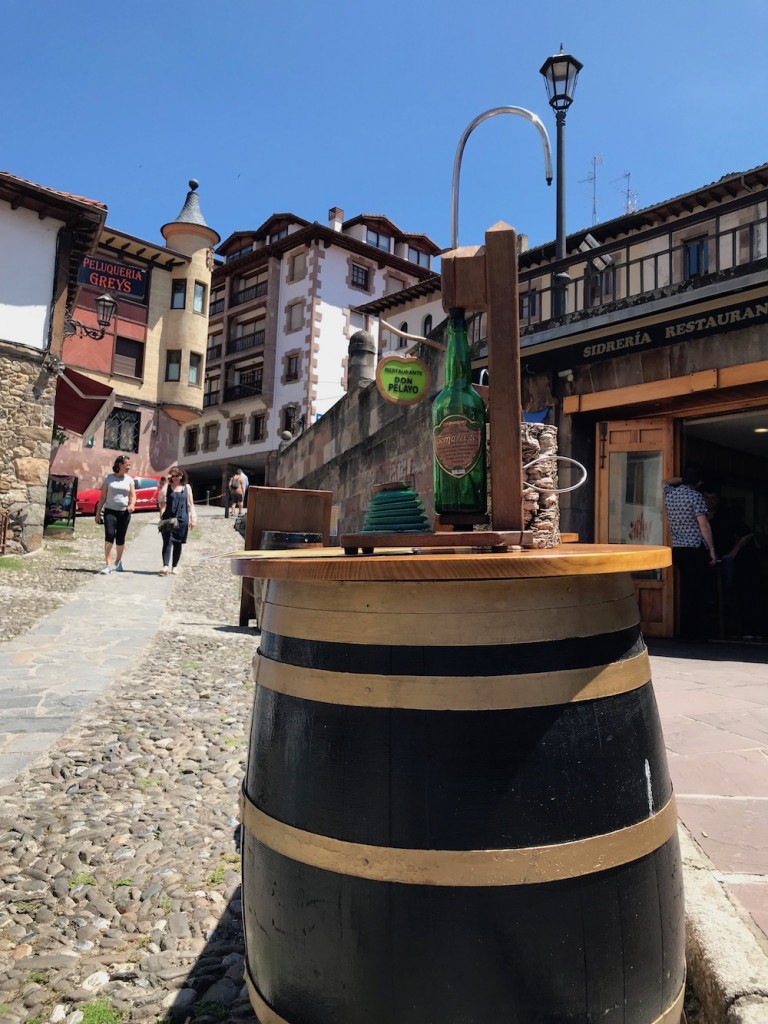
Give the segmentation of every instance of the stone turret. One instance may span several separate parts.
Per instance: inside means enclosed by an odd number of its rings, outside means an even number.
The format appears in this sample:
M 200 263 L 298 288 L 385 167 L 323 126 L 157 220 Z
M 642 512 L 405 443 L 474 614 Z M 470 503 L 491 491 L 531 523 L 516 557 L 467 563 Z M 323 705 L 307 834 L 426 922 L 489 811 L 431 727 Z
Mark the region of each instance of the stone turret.
M 208 311 L 214 247 L 221 241 L 218 233 L 207 225 L 200 209 L 197 180 L 191 178 L 185 202 L 176 219 L 163 225 L 161 231 L 168 247 L 191 258 L 173 267 L 167 282 L 168 291 L 163 312 L 166 323 L 160 355 L 163 380 L 159 387 L 159 398 L 164 411 L 179 423 L 185 423 L 202 413 L 203 388 L 208 331 Z M 180 364 L 176 355 L 180 351 Z

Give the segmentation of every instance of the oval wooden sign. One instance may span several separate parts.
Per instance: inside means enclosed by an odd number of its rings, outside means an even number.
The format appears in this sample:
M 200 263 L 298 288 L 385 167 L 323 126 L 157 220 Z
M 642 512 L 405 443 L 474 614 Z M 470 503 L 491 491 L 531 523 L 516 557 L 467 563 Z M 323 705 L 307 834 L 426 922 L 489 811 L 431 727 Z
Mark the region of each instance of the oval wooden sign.
M 428 391 L 430 379 L 429 369 L 423 361 L 414 357 L 391 355 L 380 360 L 377 367 L 376 376 L 377 387 L 383 398 L 395 404 L 405 405 L 416 404 L 424 398 Z

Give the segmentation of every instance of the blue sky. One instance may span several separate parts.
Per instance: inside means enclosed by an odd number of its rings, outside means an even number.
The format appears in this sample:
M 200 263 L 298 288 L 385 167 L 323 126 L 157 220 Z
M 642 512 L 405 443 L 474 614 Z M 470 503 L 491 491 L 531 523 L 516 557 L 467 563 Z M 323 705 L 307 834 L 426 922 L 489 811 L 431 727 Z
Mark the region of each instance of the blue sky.
M 567 231 L 590 227 L 592 217 L 592 157 L 601 157 L 597 170 L 598 220 L 610 219 L 625 212 L 627 180 L 640 208 L 768 160 L 765 99 L 768 89 L 765 49 L 768 7 L 764 0 L 648 0 L 644 3 L 550 0 L 526 6 L 514 0 L 217 0 L 136 0 L 126 5 L 85 0 L 31 0 L 3 5 L 3 52 L 0 64 L 0 168 L 33 181 L 107 202 L 109 225 L 157 242 L 161 224 L 177 216 L 191 176 L 200 179 L 200 202 L 207 221 L 223 235 L 257 226 L 273 212 L 286 210 L 325 223 L 329 207 L 339 205 L 348 218 L 362 212 L 384 212 L 404 230 L 426 232 L 442 247 L 450 243 L 450 188 L 454 152 L 464 127 L 482 111 L 505 103 L 528 108 L 543 118 L 555 150 L 555 125 L 538 68 L 561 45 L 585 63 L 567 121 Z M 462 169 L 460 243 L 478 244 L 489 225 L 504 219 L 539 245 L 555 237 L 555 188 L 545 186 L 541 146 L 535 129 L 520 118 L 504 117 L 481 124 L 468 142 Z

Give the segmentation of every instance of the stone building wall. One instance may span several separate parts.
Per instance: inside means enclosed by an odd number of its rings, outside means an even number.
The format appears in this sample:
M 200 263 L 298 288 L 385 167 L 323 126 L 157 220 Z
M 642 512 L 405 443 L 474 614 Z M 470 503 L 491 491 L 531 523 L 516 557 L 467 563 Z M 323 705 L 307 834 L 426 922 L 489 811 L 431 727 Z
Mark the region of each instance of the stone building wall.
M 316 423 L 282 449 L 277 460 L 276 486 L 332 490 L 334 503 L 339 506 L 339 533 L 353 533 L 361 530 L 366 509 L 377 484 L 404 481 L 419 495 L 431 520 L 434 508 L 431 430 L 431 400 L 442 385 L 442 354 L 430 349 L 420 355 L 430 367 L 433 384 L 430 396 L 415 406 L 399 407 L 383 399 L 373 383 L 354 388 Z M 536 546 L 549 546 L 559 543 L 558 495 L 544 494 L 529 486 L 524 489 L 524 527 L 534 532 Z M 540 455 L 557 454 L 557 431 L 550 425 L 522 424 L 523 462 L 529 462 Z M 549 461 L 533 467 L 528 478 L 542 486 L 557 485 L 557 462 Z
M 0 351 L 0 484 L 0 507 L 9 513 L 9 521 L 6 554 L 33 551 L 42 546 L 46 495 L 54 416 L 53 405 L 57 378 L 42 376 L 40 360 Z M 33 387 L 46 381 L 40 399 L 33 394 Z

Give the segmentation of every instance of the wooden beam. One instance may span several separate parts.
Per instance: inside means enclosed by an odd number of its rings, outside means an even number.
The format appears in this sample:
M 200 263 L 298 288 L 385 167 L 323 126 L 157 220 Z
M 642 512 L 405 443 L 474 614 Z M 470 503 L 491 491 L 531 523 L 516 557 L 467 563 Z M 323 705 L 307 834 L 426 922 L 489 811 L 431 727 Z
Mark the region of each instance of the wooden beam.
M 489 384 L 491 514 L 492 530 L 523 530 L 522 502 L 521 407 L 517 239 L 516 230 L 500 221 L 487 231 L 485 237 L 485 262 L 487 311 L 487 341 Z
M 687 395 L 698 392 L 717 390 L 719 385 L 718 376 L 719 371 L 712 369 L 666 380 L 658 380 L 622 388 L 616 388 L 590 394 L 567 396 L 563 403 L 563 411 L 570 414 L 577 412 L 591 412 L 616 407 L 641 404 Z
M 475 312 L 487 310 L 485 254 L 484 247 L 473 246 L 456 248 L 441 255 L 441 289 L 443 306 L 446 311 L 455 308 Z

